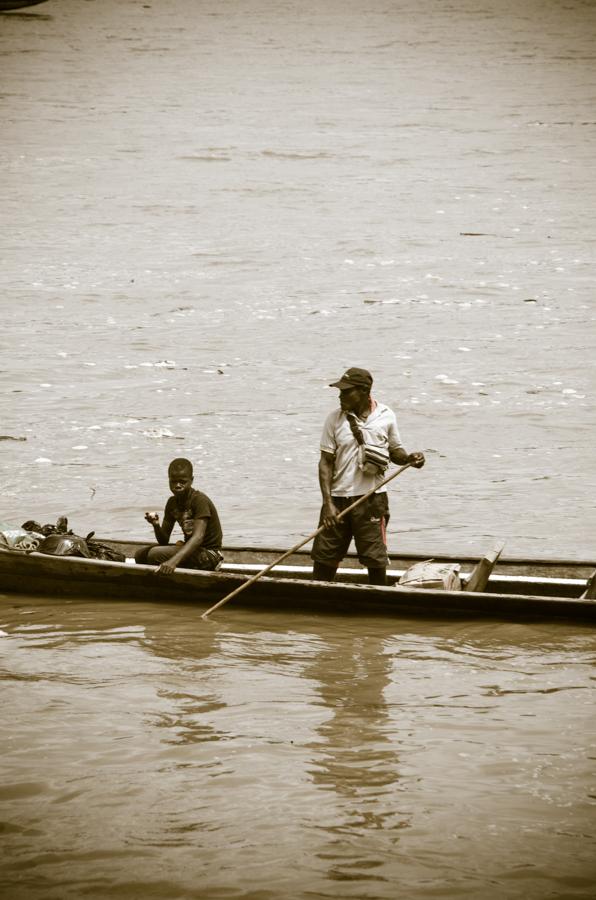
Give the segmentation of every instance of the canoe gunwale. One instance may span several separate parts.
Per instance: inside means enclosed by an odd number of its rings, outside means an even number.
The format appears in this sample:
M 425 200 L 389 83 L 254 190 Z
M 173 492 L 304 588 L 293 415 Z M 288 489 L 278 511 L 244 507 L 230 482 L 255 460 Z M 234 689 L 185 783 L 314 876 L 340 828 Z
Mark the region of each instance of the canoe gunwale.
M 587 580 L 596 568 L 596 562 L 584 559 L 548 558 L 505 557 L 500 556 L 490 582 L 494 584 L 494 577 L 504 575 L 513 577 L 522 576 L 573 578 Z M 456 562 L 461 564 L 460 576 L 465 580 L 478 562 L 478 556 L 470 556 L 442 551 L 437 553 L 416 554 L 411 552 L 405 553 L 389 550 L 390 568 L 388 574 L 393 570 L 397 570 L 400 574 L 412 564 L 431 559 L 437 563 Z M 264 546 L 244 545 L 226 545 L 223 549 L 225 559 L 224 566 L 237 562 L 244 563 L 251 562 L 260 564 L 262 568 L 279 559 L 286 552 L 282 549 Z M 100 538 L 101 541 L 123 551 L 128 556 L 132 556 L 139 548 L 148 546 L 150 541 L 129 540 L 109 538 Z M 313 567 L 309 549 L 300 549 L 286 559 L 284 565 Z M 357 554 L 349 552 L 342 563 L 339 575 L 345 570 L 357 571 L 366 576 L 366 571 L 358 561 Z
M 511 556 L 502 554 L 497 564 L 497 569 L 503 566 L 546 567 L 557 566 L 595 570 L 596 566 L 596 559 L 538 556 Z M 434 553 L 421 553 L 393 551 L 388 549 L 389 560 L 409 560 L 413 562 L 431 559 L 436 562 L 451 562 L 455 561 L 472 566 L 478 562 L 479 556 L 445 550 Z M 264 545 L 229 544 L 222 549 L 224 555 L 250 555 L 279 557 L 287 552 L 287 548 L 274 548 Z M 154 541 L 146 540 L 96 537 L 95 539 L 115 547 L 129 547 L 138 549 L 150 545 Z M 311 560 L 310 551 L 306 549 L 295 551 L 294 557 Z M 350 551 L 346 556 L 345 562 L 359 565 L 357 554 Z

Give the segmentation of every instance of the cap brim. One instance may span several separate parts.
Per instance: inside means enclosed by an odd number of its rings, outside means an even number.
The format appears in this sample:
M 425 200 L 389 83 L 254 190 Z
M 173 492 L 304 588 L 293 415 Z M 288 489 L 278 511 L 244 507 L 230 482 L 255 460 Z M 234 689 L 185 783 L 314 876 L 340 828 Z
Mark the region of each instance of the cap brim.
M 355 386 L 352 381 L 340 380 L 338 382 L 332 383 L 329 386 L 337 388 L 341 390 L 351 388 Z

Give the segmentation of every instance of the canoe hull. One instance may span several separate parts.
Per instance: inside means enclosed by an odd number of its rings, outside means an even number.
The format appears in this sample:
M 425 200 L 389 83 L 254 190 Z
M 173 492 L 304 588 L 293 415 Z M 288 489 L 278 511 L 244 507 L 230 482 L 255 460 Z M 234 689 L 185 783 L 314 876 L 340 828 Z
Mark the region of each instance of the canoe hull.
M 315 611 L 322 614 L 403 616 L 422 615 L 437 617 L 488 617 L 502 620 L 535 617 L 549 620 L 568 619 L 596 622 L 596 602 L 576 599 L 522 594 L 458 592 L 402 588 L 398 586 L 378 587 L 362 584 L 317 582 L 303 578 L 262 577 L 230 602 L 233 606 L 269 608 L 279 611 Z M 0 593 L 79 598 L 99 598 L 103 600 L 177 602 L 194 603 L 202 611 L 244 583 L 249 576 L 227 572 L 214 573 L 179 569 L 170 577 L 156 576 L 154 567 L 75 558 L 55 557 L 37 553 L 28 554 L 0 549 Z

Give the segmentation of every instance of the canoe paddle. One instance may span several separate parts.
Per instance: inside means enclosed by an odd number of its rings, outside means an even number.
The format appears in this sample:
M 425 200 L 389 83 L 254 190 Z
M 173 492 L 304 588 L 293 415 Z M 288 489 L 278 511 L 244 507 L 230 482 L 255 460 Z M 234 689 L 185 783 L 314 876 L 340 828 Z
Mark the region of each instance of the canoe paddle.
M 207 619 L 210 614 L 247 588 L 272 569 L 298 550 L 324 530 L 326 526 L 322 524 L 318 529 L 283 554 L 277 559 L 223 598 L 202 614 L 201 619 Z M 382 487 L 391 481 L 412 465 L 412 463 L 408 463 L 398 469 L 371 490 L 356 500 L 336 516 L 338 520 L 342 519 L 352 510 L 371 496 Z

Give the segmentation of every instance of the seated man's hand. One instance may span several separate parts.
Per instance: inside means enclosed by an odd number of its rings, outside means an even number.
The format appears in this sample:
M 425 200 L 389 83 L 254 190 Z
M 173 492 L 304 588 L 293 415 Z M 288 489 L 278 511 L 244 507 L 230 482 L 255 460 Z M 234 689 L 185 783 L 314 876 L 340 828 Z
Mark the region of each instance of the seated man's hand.
M 171 561 L 166 561 L 160 564 L 160 566 L 156 569 L 154 574 L 161 576 L 171 576 L 175 571 L 176 567 Z

